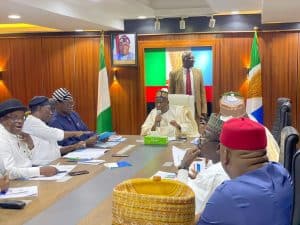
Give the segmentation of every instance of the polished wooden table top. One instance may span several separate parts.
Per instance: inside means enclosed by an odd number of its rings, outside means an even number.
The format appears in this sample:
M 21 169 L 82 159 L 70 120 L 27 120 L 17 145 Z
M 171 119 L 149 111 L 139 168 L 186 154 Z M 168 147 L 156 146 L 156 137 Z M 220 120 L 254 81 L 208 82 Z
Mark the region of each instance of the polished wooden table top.
M 172 156 L 171 149 L 173 145 L 182 148 L 192 147 L 189 141 L 175 141 L 166 146 L 145 146 L 140 142 L 135 141 L 143 138 L 139 136 L 126 136 L 128 139 L 109 151 L 101 158 L 109 162 L 114 162 L 124 160 L 132 163 L 133 167 L 121 168 L 111 170 L 101 165 L 94 166 L 90 165 L 79 165 L 73 170 L 88 170 L 89 174 L 74 177 L 66 182 L 44 181 L 11 181 L 11 187 L 38 185 L 38 197 L 26 198 L 21 198 L 32 200 L 23 210 L 16 210 L 0 209 L 0 225 L 15 225 L 24 224 L 28 225 L 39 224 L 69 224 L 92 225 L 94 224 L 101 225 L 111 224 L 111 220 L 112 190 L 115 185 L 127 179 L 136 177 L 150 177 L 159 170 L 170 172 L 176 172 L 176 167 L 162 167 L 165 162 L 173 161 Z M 130 144 L 136 146 L 127 152 L 130 157 L 124 158 L 111 157 L 111 154 L 119 151 Z M 73 164 L 67 163 L 64 159 L 60 159 L 61 164 Z M 91 205 L 86 203 L 92 202 Z

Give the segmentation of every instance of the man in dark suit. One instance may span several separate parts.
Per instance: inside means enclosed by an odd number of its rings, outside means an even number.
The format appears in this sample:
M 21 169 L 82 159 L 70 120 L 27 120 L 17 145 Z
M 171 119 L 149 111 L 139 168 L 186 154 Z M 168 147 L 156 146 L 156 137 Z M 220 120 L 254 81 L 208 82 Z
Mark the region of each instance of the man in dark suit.
M 178 70 L 170 72 L 169 79 L 169 94 L 182 94 L 193 95 L 195 98 L 195 110 L 196 108 L 195 118 L 198 124 L 206 117 L 207 113 L 207 107 L 206 94 L 202 74 L 200 70 L 193 68 L 194 64 L 194 57 L 191 52 L 184 52 L 182 55 L 182 59 L 183 67 Z

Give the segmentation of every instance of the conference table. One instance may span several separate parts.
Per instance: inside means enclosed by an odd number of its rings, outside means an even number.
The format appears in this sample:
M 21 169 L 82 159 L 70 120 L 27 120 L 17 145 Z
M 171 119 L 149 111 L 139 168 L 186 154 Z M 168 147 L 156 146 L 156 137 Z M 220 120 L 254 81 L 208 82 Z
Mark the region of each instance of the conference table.
M 10 187 L 38 186 L 38 197 L 21 198 L 24 200 L 32 200 L 23 210 L 0 209 L 0 225 L 18 225 L 22 224 L 29 225 L 69 225 L 73 224 L 84 225 L 112 225 L 112 191 L 115 186 L 125 180 L 132 178 L 148 178 L 155 174 L 158 170 L 169 172 L 176 172 L 177 170 L 174 166 L 168 167 L 162 165 L 166 162 L 172 162 L 172 146 L 174 145 L 180 148 L 189 148 L 193 147 L 189 140 L 182 140 L 169 142 L 168 146 L 150 145 L 144 145 L 142 142 L 143 138 L 140 136 L 130 135 L 126 136 L 127 140 L 119 144 L 105 153 L 106 154 L 99 159 L 103 159 L 107 162 L 115 162 L 123 160 L 129 162 L 133 166 L 111 169 L 107 168 L 103 164 L 97 165 L 88 165 L 78 164 L 73 171 L 84 170 L 88 170 L 89 174 L 75 176 L 65 182 L 47 181 L 37 181 L 21 180 L 11 181 Z M 129 149 L 126 154 L 130 155 L 126 158 L 112 157 L 113 153 L 124 151 L 124 149 Z M 69 162 L 65 159 L 61 158 L 53 163 L 70 164 L 77 164 Z

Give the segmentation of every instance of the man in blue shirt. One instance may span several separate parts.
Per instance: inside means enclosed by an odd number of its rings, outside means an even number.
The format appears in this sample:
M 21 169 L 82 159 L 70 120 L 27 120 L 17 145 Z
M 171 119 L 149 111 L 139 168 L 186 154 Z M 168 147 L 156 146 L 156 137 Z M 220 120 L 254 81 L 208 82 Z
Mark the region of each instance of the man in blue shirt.
M 200 218 L 198 225 L 207 225 L 211 224 L 220 225 L 290 225 L 291 217 L 293 191 L 291 178 L 286 170 L 280 165 L 274 162 L 270 163 L 266 155 L 266 149 L 267 140 L 264 128 L 259 124 L 246 118 L 235 118 L 224 123 L 221 134 L 220 139 L 221 144 L 220 149 L 220 155 L 222 166 L 231 179 L 221 184 L 215 191 L 207 203 L 203 213 Z
M 55 112 L 52 117 L 49 123 L 50 127 L 55 127 L 61 129 L 65 131 L 88 131 L 89 129 L 81 119 L 79 115 L 73 109 L 74 104 L 72 94 L 65 88 L 60 88 L 55 90 L 52 97 L 55 102 Z M 59 145 L 64 146 L 72 145 L 77 143 L 81 141 L 85 141 L 86 146 L 93 146 L 97 141 L 97 135 L 92 132 L 89 134 L 85 134 L 79 137 L 70 137 L 58 142 Z

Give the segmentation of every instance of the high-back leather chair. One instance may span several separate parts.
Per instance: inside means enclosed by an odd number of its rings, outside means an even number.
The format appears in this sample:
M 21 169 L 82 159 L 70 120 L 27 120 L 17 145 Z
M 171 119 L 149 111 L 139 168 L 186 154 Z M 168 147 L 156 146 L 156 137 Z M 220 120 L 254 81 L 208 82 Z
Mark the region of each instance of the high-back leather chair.
M 292 211 L 292 221 L 291 225 L 300 225 L 300 150 L 298 150 L 294 155 L 293 159 L 292 172 L 292 176 L 294 187 L 293 210 Z
M 292 164 L 293 156 L 297 150 L 297 146 L 296 146 L 299 140 L 299 134 L 297 130 L 293 127 L 291 126 L 287 126 L 282 129 L 281 134 L 280 148 L 279 161 L 290 173 L 291 175 L 292 169 Z
M 195 105 L 194 96 L 190 95 L 180 94 L 169 94 L 168 96 L 169 104 L 172 105 L 178 105 L 182 106 L 189 107 L 190 110 L 192 114 L 193 118 L 195 118 Z
M 272 130 L 272 133 L 274 137 L 278 144 L 279 146 L 280 144 L 280 138 L 281 130 L 286 126 L 291 126 L 291 104 L 290 99 L 281 97 L 283 98 L 277 98 L 277 104 L 276 115 Z

